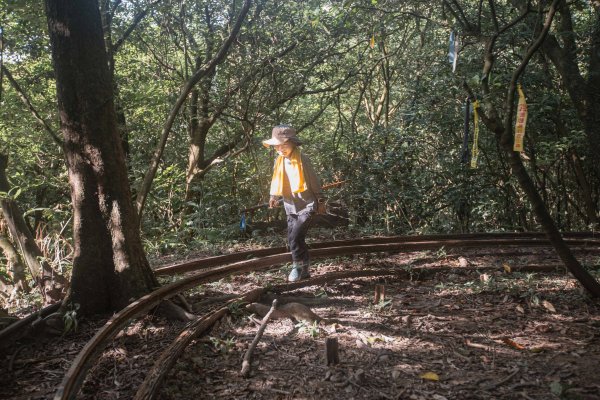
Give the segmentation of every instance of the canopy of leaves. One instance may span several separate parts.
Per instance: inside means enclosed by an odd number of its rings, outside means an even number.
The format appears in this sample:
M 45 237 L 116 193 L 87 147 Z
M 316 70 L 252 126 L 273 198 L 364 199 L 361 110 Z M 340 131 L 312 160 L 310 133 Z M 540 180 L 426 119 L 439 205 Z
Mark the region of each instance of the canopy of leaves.
M 479 140 L 480 156 L 476 170 L 462 162 L 466 90 L 463 81 L 483 100 L 482 73 L 486 45 L 495 34 L 494 64 L 485 101 L 501 106 L 511 74 L 535 36 L 547 5 L 545 1 L 519 2 L 373 1 L 272 1 L 256 0 L 226 58 L 211 75 L 197 85 L 208 101 L 197 114 L 187 104 L 176 119 L 146 206 L 142 227 L 148 250 L 157 252 L 218 239 L 238 237 L 239 210 L 266 201 L 273 157 L 261 144 L 275 124 L 289 123 L 297 127 L 304 142 L 304 151 L 311 156 L 324 183 L 349 180 L 328 194 L 348 207 L 353 228 L 365 233 L 408 233 L 535 229 L 537 225 L 530 208 L 505 161 L 494 135 L 480 124 Z M 171 107 L 187 79 L 213 55 L 226 37 L 243 2 L 216 0 L 171 1 L 101 0 L 109 22 L 105 27 L 114 51 L 114 91 L 123 116 L 122 135 L 127 146 L 131 188 L 138 189 Z M 8 173 L 12 186 L 21 189 L 20 201 L 28 211 L 32 227 L 69 236 L 70 198 L 61 148 L 23 100 L 24 95 L 49 127 L 60 136 L 53 76 L 45 17 L 40 2 L 10 0 L 0 14 L 4 38 L 3 64 L 18 84 L 20 91 L 4 75 L 0 114 L 0 152 L 10 155 Z M 557 70 L 542 51 L 532 60 L 521 81 L 529 106 L 526 143 L 527 166 L 553 215 L 562 229 L 586 229 L 588 222 L 576 169 L 582 167 L 597 205 L 599 180 L 587 159 L 589 148 L 583 126 Z M 237 143 L 230 152 L 213 161 L 214 167 L 193 185 L 193 195 L 186 200 L 186 176 L 192 119 L 209 116 L 217 118 L 207 133 L 204 151 L 208 156 L 225 143 Z M 594 45 L 591 34 L 598 21 L 598 11 L 583 1 L 569 3 L 574 38 L 552 28 L 559 41 L 574 40 L 582 76 L 587 76 L 587 60 Z M 448 61 L 448 38 L 452 30 L 459 35 L 458 65 L 454 73 Z M 576 153 L 582 165 L 573 162 Z

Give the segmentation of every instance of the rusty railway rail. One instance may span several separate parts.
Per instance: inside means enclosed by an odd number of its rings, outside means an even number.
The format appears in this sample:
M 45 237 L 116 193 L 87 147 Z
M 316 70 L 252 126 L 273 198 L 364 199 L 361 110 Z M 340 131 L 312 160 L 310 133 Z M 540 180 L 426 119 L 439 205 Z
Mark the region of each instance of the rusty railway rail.
M 152 309 L 162 301 L 170 298 L 181 292 L 204 283 L 214 281 L 233 274 L 264 270 L 276 265 L 291 261 L 291 254 L 286 252 L 286 248 L 275 248 L 218 256 L 200 260 L 194 260 L 156 270 L 160 274 L 171 274 L 202 270 L 185 276 L 178 280 L 162 287 L 135 301 L 113 316 L 92 338 L 78 354 L 57 390 L 54 399 L 71 399 L 75 398 L 88 372 L 108 343 L 130 320 Z M 552 245 L 540 234 L 504 234 L 441 235 L 414 237 L 396 237 L 370 238 L 362 240 L 352 240 L 313 244 L 310 251 L 312 259 L 378 252 L 409 252 L 445 248 L 504 247 L 522 246 L 533 247 L 548 247 Z M 585 232 L 565 235 L 570 246 L 593 246 L 594 250 L 600 246 L 600 240 L 584 238 L 594 236 Z M 197 320 L 210 320 L 210 316 L 202 316 Z M 252 259 L 248 257 L 261 257 Z
M 412 242 L 421 242 L 441 240 L 462 240 L 526 238 L 535 239 L 545 239 L 545 234 L 537 232 L 524 232 L 520 233 L 502 232 L 497 233 L 444 234 L 430 235 L 420 235 L 377 237 L 349 240 L 342 240 L 309 244 L 310 250 L 331 247 L 337 247 L 359 245 Z M 161 267 L 154 269 L 155 275 L 172 275 L 195 271 L 235 262 L 246 260 L 252 258 L 263 257 L 287 252 L 286 246 L 262 249 L 245 251 L 222 255 L 192 259 L 183 263 L 178 263 Z M 600 238 L 600 234 L 589 232 L 571 232 L 562 234 L 564 238 L 569 239 Z

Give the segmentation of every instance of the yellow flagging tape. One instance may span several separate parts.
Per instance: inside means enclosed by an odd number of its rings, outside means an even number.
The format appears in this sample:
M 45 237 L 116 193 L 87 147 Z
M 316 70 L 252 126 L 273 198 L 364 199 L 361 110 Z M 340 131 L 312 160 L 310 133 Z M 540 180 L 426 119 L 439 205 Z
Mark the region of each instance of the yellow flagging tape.
M 517 109 L 517 116 L 515 128 L 514 139 L 514 143 L 513 150 L 520 152 L 524 151 L 523 142 L 528 113 L 526 100 L 522 89 L 519 83 L 518 88 L 519 97 Z
M 479 154 L 478 145 L 478 138 L 479 132 L 478 117 L 478 113 L 479 103 L 477 99 L 473 103 L 474 128 L 473 140 L 472 153 L 471 151 L 472 157 L 470 166 L 472 169 L 477 168 L 478 152 Z

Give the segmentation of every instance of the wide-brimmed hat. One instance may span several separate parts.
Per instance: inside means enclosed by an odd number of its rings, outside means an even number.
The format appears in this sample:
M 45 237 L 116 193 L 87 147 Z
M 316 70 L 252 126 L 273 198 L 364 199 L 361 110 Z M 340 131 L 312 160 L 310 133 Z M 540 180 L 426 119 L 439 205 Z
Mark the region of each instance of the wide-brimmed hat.
M 288 125 L 278 125 L 273 128 L 271 138 L 262 142 L 265 147 L 280 145 L 290 141 L 297 145 L 303 144 L 296 135 L 296 130 L 292 127 Z

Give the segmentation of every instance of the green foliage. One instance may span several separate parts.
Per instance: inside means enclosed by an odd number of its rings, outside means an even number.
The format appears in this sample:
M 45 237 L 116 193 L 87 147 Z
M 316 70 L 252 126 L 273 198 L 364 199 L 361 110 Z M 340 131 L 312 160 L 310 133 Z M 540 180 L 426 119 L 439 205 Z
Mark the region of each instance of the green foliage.
M 236 342 L 235 338 L 233 337 L 223 339 L 218 337 L 209 336 L 209 340 L 210 340 L 212 345 L 217 352 L 224 354 L 230 353 L 235 346 Z
M 311 158 L 324 184 L 347 179 L 347 184 L 327 191 L 328 198 L 341 201 L 350 213 L 351 231 L 360 234 L 388 234 L 537 229 L 537 222 L 498 145 L 495 135 L 481 124 L 479 168 L 473 170 L 460 162 L 465 98 L 463 79 L 485 104 L 482 111 L 489 112 L 489 105 L 502 106 L 510 76 L 535 34 L 539 15 L 533 13 L 497 38 L 494 56 L 495 65 L 488 79 L 490 93 L 483 98 L 484 39 L 496 32 L 493 19 L 485 6 L 478 25 L 469 30 L 439 3 L 371 1 L 308 1 L 298 2 L 259 2 L 254 5 L 225 61 L 196 86 L 209 99 L 197 116 L 214 119 L 203 144 L 207 158 L 223 145 L 241 137 L 236 146 L 237 156 L 222 155 L 203 177 L 186 188 L 191 122 L 191 97 L 175 120 L 147 204 L 141 226 L 145 248 L 153 255 L 180 252 L 243 240 L 276 240 L 242 237 L 239 231 L 240 210 L 266 201 L 274 154 L 260 144 L 275 123 L 289 123 L 302 128 L 303 149 Z M 133 195 L 138 190 L 168 115 L 186 79 L 223 43 L 242 1 L 187 1 L 183 10 L 163 1 L 154 6 L 114 55 L 115 100 L 125 119 L 121 131 L 129 146 L 128 165 Z M 7 195 L 19 201 L 31 226 L 44 238 L 46 257 L 62 268 L 70 267 L 71 211 L 68 178 L 60 148 L 23 103 L 20 95 L 4 78 L 0 114 L 0 151 L 9 155 L 8 177 L 13 189 Z M 567 91 L 546 58 L 534 57 L 521 81 L 529 103 L 526 143 L 526 165 L 550 211 L 563 229 L 586 229 L 588 222 L 582 215 L 583 202 L 573 170 L 572 151 L 582 154 L 585 175 L 592 178 L 587 135 Z M 0 17 L 5 36 L 5 64 L 52 131 L 59 132 L 56 92 L 43 9 L 37 2 L 10 0 Z M 581 61 L 587 58 L 594 19 L 576 3 L 570 4 Z M 111 27 L 113 42 L 124 34 L 146 3 L 124 2 L 115 9 Z M 459 33 L 461 47 L 455 74 L 447 62 L 447 41 L 451 27 Z M 498 21 L 513 21 L 520 13 L 512 5 L 497 4 Z M 468 21 L 478 21 L 477 2 L 458 1 Z M 253 218 L 264 221 L 276 219 L 274 211 L 260 210 Z M 562 33 L 553 27 L 551 32 L 563 40 Z M 595 198 L 599 187 L 590 180 Z
M 244 314 L 244 309 L 243 307 L 246 303 L 239 301 L 235 301 L 233 302 L 228 304 L 227 306 L 229 311 L 233 318 L 238 317 Z
M 310 323 L 306 321 L 299 321 L 295 326 L 295 328 L 297 328 L 299 332 L 304 332 L 310 336 L 311 338 L 315 339 L 319 337 L 321 331 L 319 325 L 317 321 L 312 321 L 314 322 Z
M 78 317 L 77 312 L 79 309 L 79 304 L 72 304 L 71 309 L 65 312 L 63 316 L 64 326 L 64 330 L 63 334 L 67 334 L 72 331 L 77 331 L 78 325 Z

